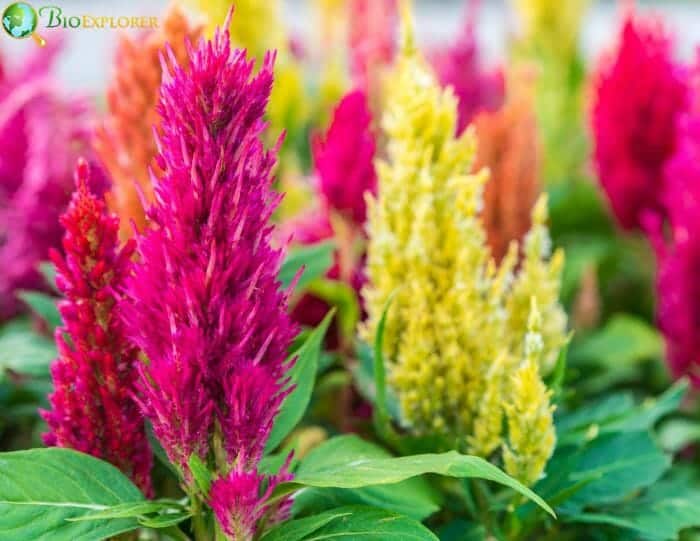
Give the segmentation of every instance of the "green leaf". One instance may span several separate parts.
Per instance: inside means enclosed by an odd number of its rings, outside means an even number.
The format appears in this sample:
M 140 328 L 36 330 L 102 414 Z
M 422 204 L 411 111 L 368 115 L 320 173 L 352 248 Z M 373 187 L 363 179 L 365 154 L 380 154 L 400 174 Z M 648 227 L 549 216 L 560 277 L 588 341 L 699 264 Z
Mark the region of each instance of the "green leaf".
M 658 358 L 663 355 L 663 340 L 660 336 L 658 330 L 640 319 L 625 314 L 621 314 L 613 317 L 601 331 L 586 339 L 576 350 L 576 357 L 596 361 L 607 367 L 615 365 L 632 365 L 644 360 Z
M 695 472 L 690 468 L 677 468 L 666 477 L 653 485 L 642 496 L 622 505 L 617 505 L 613 508 L 575 514 L 565 518 L 569 522 L 573 522 L 610 525 L 625 529 L 636 530 L 639 538 L 652 541 L 664 541 L 677 538 L 681 530 L 700 525 L 700 492 L 698 488 L 699 481 Z
M 663 475 L 670 465 L 670 458 L 661 451 L 651 437 L 648 432 L 630 432 L 609 434 L 598 437 L 580 451 L 565 455 L 564 461 L 574 469 L 569 478 L 574 482 L 585 478 L 596 477 L 566 502 L 566 509 L 581 509 L 587 506 L 620 501 L 635 491 L 653 484 Z
M 293 512 L 294 516 L 305 515 L 346 505 L 364 504 L 399 513 L 421 521 L 440 509 L 441 495 L 435 491 L 426 480 L 420 477 L 415 477 L 392 485 L 382 485 L 353 489 L 309 488 L 299 493 L 294 499 Z M 321 467 L 328 463 L 328 458 L 333 457 L 331 461 L 336 463 L 369 458 L 390 458 L 389 452 L 378 446 L 353 435 L 344 435 L 332 439 L 326 444 L 310 452 L 305 459 L 307 466 L 311 463 Z
M 0 332 L 0 378 L 5 371 L 10 370 L 16 373 L 30 376 L 43 377 L 49 376 L 49 368 L 50 364 L 57 354 L 54 342 L 32 332 L 30 324 L 22 319 L 4 326 Z
M 314 331 L 309 334 L 306 340 L 296 353 L 292 354 L 291 358 L 296 358 L 295 364 L 289 372 L 290 384 L 296 385 L 294 390 L 286 397 L 276 418 L 266 446 L 266 453 L 273 451 L 294 428 L 302 418 L 309 403 L 313 389 L 318 366 L 318 362 L 326 332 L 334 314 L 332 309 Z
M 196 483 L 201 493 L 205 498 L 208 497 L 212 482 L 212 474 L 207 467 L 197 455 L 193 452 L 188 461 L 188 465 Z
M 69 521 L 93 512 L 105 510 L 113 506 L 126 503 L 132 504 L 144 500 L 143 496 L 133 483 L 112 465 L 90 456 L 67 449 L 52 448 L 4 453 L 0 454 L 0 538 L 7 539 L 10 531 L 13 539 L 19 541 L 96 541 L 138 528 L 136 518 L 119 518 L 95 521 Z
M 678 409 L 689 385 L 686 380 L 680 380 L 657 398 L 648 398 L 639 405 L 635 405 L 632 395 L 628 393 L 619 393 L 582 407 L 573 412 L 557 416 L 557 430 L 559 444 L 582 442 L 601 434 L 621 432 L 633 432 L 649 430 L 664 416 Z
M 38 267 L 39 271 L 44 278 L 49 287 L 51 287 L 54 292 L 58 292 L 55 284 L 56 280 L 56 270 L 55 265 L 49 261 L 45 261 L 40 263 Z
M 340 508 L 315 516 L 286 522 L 269 531 L 263 536 L 261 541 L 294 541 L 311 540 L 318 541 L 341 538 L 363 541 L 438 541 L 437 537 L 429 530 L 419 522 L 395 513 L 364 506 L 349 506 Z
M 289 287 L 299 271 L 303 268 L 302 273 L 296 285 L 296 291 L 302 291 L 312 281 L 325 275 L 328 270 L 333 264 L 333 255 L 335 247 L 333 242 L 328 241 L 308 246 L 303 246 L 292 249 L 288 254 L 280 269 L 279 278 L 285 288 Z
M 341 335 L 351 340 L 354 335 L 356 327 L 360 317 L 360 307 L 356 292 L 351 286 L 341 281 L 322 278 L 315 280 L 308 285 L 308 291 L 314 295 L 324 300 L 329 304 L 337 309 L 338 316 L 337 317 Z
M 62 323 L 61 317 L 56 304 L 57 300 L 56 298 L 41 292 L 33 291 L 20 291 L 17 296 L 22 300 L 40 317 L 45 321 L 52 331 Z
M 459 478 L 479 478 L 496 482 L 509 487 L 537 503 L 541 507 L 554 516 L 554 512 L 539 496 L 492 464 L 478 457 L 465 455 L 452 451 L 440 454 L 427 454 L 390 458 L 377 458 L 351 455 L 338 452 L 338 445 L 333 438 L 317 448 L 311 461 L 307 459 L 301 462 L 292 484 L 305 486 L 345 488 L 359 488 L 368 486 L 394 484 L 423 474 L 430 473 Z
M 374 423 L 378 431 L 385 439 L 394 437 L 388 412 L 386 394 L 386 373 L 383 352 L 384 335 L 387 315 L 393 299 L 394 293 L 392 293 L 387 300 L 377 327 L 373 350 L 373 368 L 376 398 L 374 405 Z
M 120 518 L 136 518 L 166 512 L 181 512 L 186 511 L 185 507 L 178 502 L 173 500 L 143 500 L 135 502 L 130 502 L 119 504 L 102 509 L 89 512 L 82 516 L 66 519 L 70 521 L 79 521 L 100 520 Z

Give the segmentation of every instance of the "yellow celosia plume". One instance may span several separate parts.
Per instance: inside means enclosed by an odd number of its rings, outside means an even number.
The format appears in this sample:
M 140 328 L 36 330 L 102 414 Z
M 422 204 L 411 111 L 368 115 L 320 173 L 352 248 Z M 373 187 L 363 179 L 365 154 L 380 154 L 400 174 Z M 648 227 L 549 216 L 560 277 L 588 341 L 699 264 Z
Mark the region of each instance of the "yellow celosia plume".
M 470 128 L 456 138 L 456 101 L 450 89 L 443 90 L 413 43 L 413 35 L 405 20 L 403 46 L 394 75 L 389 78 L 385 115 L 382 124 L 387 140 L 387 159 L 378 163 L 378 197 L 369 201 L 368 285 L 363 291 L 369 318 L 362 331 L 367 340 L 373 341 L 386 301 L 395 294 L 385 323 L 384 346 L 390 384 L 397 395 L 404 424 L 417 434 L 438 434 L 461 449 L 492 458 L 502 448 L 505 470 L 531 484 L 540 475 L 553 449 L 554 435 L 549 396 L 539 374 L 550 369 L 565 341 L 565 315 L 557 300 L 563 255 L 559 252 L 549 258 L 550 242 L 546 225 L 546 201 L 543 197 L 535 207 L 520 266 L 517 246 L 514 242 L 499 265 L 491 257 L 480 215 L 483 189 L 488 177 L 487 171 L 471 173 L 476 147 L 475 133 Z M 546 428 L 532 447 L 527 440 L 534 426 Z M 518 420 L 517 414 L 527 406 L 537 411 Z M 529 344 L 538 336 L 541 348 L 535 354 Z

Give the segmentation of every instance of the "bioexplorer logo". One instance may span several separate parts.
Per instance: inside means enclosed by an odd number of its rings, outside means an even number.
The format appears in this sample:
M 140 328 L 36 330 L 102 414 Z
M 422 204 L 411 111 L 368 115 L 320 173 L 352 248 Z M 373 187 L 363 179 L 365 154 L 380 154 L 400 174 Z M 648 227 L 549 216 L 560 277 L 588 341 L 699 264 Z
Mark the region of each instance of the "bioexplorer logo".
M 16 39 L 23 39 L 31 37 L 42 46 L 45 45 L 45 41 L 39 35 L 35 33 L 38 23 L 38 17 L 37 13 L 31 5 L 25 2 L 15 2 L 6 7 L 2 15 L 2 25 L 8 35 Z
M 82 13 L 78 14 L 70 13 L 65 13 L 61 7 L 53 5 L 44 5 L 35 10 L 28 2 L 15 2 L 6 7 L 2 15 L 2 25 L 8 35 L 16 39 L 23 39 L 31 37 L 38 43 L 43 46 L 46 41 L 36 33 L 37 28 L 90 29 L 98 29 L 159 28 L 159 22 L 158 17 L 137 16 L 108 16 Z

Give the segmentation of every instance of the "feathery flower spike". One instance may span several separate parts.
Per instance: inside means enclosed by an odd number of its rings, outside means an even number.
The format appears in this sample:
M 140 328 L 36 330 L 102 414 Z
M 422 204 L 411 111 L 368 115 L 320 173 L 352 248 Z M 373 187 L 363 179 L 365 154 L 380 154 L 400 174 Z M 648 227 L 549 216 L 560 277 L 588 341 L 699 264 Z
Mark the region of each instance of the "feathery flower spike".
M 474 121 L 478 142 L 477 156 L 474 171 L 487 167 L 491 173 L 485 188 L 482 218 L 487 232 L 488 243 L 495 258 L 499 261 L 506 255 L 511 240 L 521 241 L 531 226 L 530 213 L 540 193 L 541 151 L 533 100 L 533 86 L 528 74 L 520 71 L 509 78 L 507 102 L 497 111 L 478 114 Z
M 142 205 L 141 192 L 149 203 L 153 198 L 153 191 L 148 168 L 152 168 L 157 178 L 161 173 L 154 162 L 157 150 L 152 130 L 158 129 L 159 120 L 156 109 L 162 74 L 160 56 L 167 42 L 171 46 L 177 61 L 182 64 L 186 63 L 185 39 L 196 40 L 202 28 L 190 26 L 181 10 L 175 7 L 166 14 L 162 29 L 144 34 L 135 38 L 125 35 L 120 38 L 116 56 L 116 75 L 107 93 L 108 113 L 103 125 L 97 130 L 94 145 L 97 153 L 113 180 L 112 189 L 108 196 L 108 205 L 120 218 L 122 238 L 133 235 L 132 220 L 141 231 L 146 226 L 145 211 Z
M 664 235 L 661 219 L 656 229 L 652 231 L 652 241 L 656 249 L 658 262 L 657 289 L 657 318 L 658 324 L 666 339 L 666 353 L 672 374 L 677 377 L 688 375 L 696 387 L 700 387 L 700 282 L 697 277 L 700 263 L 700 240 L 697 235 L 700 230 L 700 55 L 691 78 L 692 99 L 689 108 L 680 116 L 677 131 L 677 143 L 675 152 L 666 164 L 664 173 L 666 181 L 664 203 L 667 210 L 668 235 Z
M 685 108 L 687 99 L 687 85 L 685 73 L 674 63 L 671 37 L 665 32 L 660 20 L 653 18 L 643 18 L 630 11 L 626 16 L 621 28 L 617 50 L 602 59 L 594 86 L 594 95 L 591 121 L 595 140 L 595 160 L 600 181 L 619 224 L 626 229 L 641 228 L 644 214 L 651 212 L 664 212 L 662 194 L 664 190 L 663 167 L 676 148 L 676 126 L 679 113 Z
M 92 126 L 92 114 L 88 100 L 81 98 L 66 98 L 57 90 L 58 86 L 51 75 L 51 70 L 63 43 L 59 35 L 53 35 L 45 48 L 34 48 L 32 53 L 10 69 L 3 69 L 4 75 L 0 82 L 0 204 L 0 319 L 11 317 L 22 308 L 14 293 L 19 289 L 43 289 L 46 284 L 37 269 L 39 263 L 47 259 L 49 248 L 60 248 L 62 230 L 58 219 L 68 204 L 73 183 L 72 174 L 76 159 L 81 155 L 91 158 L 90 142 Z M 106 179 L 94 170 L 93 181 L 99 192 L 105 188 L 100 181 Z
M 107 213 L 104 201 L 91 193 L 89 186 L 89 165 L 81 158 L 75 170 L 76 188 L 67 211 L 60 219 L 66 233 L 63 238 L 64 257 L 53 249 L 51 258 L 57 269 L 56 285 L 65 298 L 59 305 L 63 326 L 56 329 L 55 335 L 59 356 L 50 368 L 55 388 L 49 399 L 51 410 L 41 412 L 50 430 L 44 437 L 46 444 L 71 448 L 109 461 L 123 471 L 148 495 L 151 491 L 150 472 L 152 460 L 143 419 L 132 397 L 135 387 L 137 352 L 125 336 L 125 330 L 118 313 L 118 296 L 131 264 L 130 259 L 135 246 L 131 241 L 120 249 L 118 243 L 118 219 Z
M 458 133 L 462 132 L 472 121 L 477 113 L 484 111 L 494 111 L 500 108 L 504 102 L 505 85 L 502 71 L 498 69 L 487 71 L 483 69 L 475 31 L 477 15 L 478 1 L 470 0 L 469 5 L 469 10 L 462 29 L 455 42 L 449 47 L 435 51 L 431 59 L 432 64 L 440 82 L 444 86 L 451 86 L 458 100 Z
M 225 533 L 239 540 L 253 539 L 258 513 L 267 510 L 259 487 L 272 487 L 282 478 L 265 476 L 256 469 L 282 401 L 288 392 L 286 351 L 297 331 L 287 313 L 287 293 L 281 291 L 277 276 L 284 253 L 271 247 L 272 227 L 269 220 L 281 198 L 271 190 L 277 148 L 270 151 L 263 148 L 264 115 L 273 80 L 274 53 L 266 55 L 257 74 L 244 49 L 231 49 L 228 30 L 218 30 L 211 40 L 188 46 L 189 68 L 177 65 L 170 50 L 158 108 L 162 120 L 157 161 L 164 174 L 155 189 L 155 202 L 147 213 L 152 226 L 139 241 L 138 260 L 128 284 L 123 317 L 133 338 L 149 361 L 140 365 L 140 405 L 172 462 L 180 469 L 187 491 L 194 489 L 187 461 L 193 453 L 218 472 L 209 500 Z
M 546 317 L 556 316 L 556 325 L 565 324 L 564 312 L 552 293 L 558 293 L 562 259 L 560 251 L 550 259 L 546 219 L 546 200 L 540 199 L 533 211 L 533 227 L 525 243 L 523 264 L 517 273 L 517 243 L 513 243 L 500 265 L 492 260 L 479 214 L 482 206 L 482 191 L 489 177 L 484 170 L 472 174 L 476 141 L 471 127 L 456 137 L 457 103 L 450 89 L 443 90 L 415 47 L 410 29 L 404 29 L 403 45 L 390 88 L 391 97 L 382 123 L 388 140 L 386 161 L 378 162 L 378 195 L 369 201 L 367 283 L 363 291 L 369 318 L 361 330 L 366 340 L 372 341 L 389 295 L 394 295 L 386 320 L 384 348 L 388 366 L 388 381 L 398 397 L 403 422 L 413 433 L 438 435 L 446 448 L 457 448 L 492 458 L 511 438 L 503 426 L 508 404 L 518 409 L 520 397 L 510 378 L 528 362 L 523 353 L 523 338 L 528 331 L 527 319 L 532 299 L 546 307 Z M 544 387 L 538 374 L 551 368 L 550 358 L 555 358 L 565 338 L 562 327 L 558 335 L 543 337 L 534 373 L 520 382 L 536 401 L 531 406 L 551 415 L 548 395 L 532 385 Z M 527 447 L 516 436 L 518 456 L 527 456 L 533 468 L 515 472 L 524 482 L 532 483 L 542 472 L 551 449 Z M 551 421 L 542 445 L 555 437 Z M 524 323 L 520 299 L 528 294 Z

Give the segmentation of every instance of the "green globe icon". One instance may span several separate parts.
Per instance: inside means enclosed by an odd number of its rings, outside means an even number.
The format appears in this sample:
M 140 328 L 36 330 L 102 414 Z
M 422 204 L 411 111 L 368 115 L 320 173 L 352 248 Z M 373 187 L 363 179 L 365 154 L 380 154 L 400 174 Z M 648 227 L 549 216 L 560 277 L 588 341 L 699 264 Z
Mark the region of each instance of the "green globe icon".
M 9 5 L 4 11 L 2 17 L 2 25 L 6 32 L 13 38 L 20 39 L 30 37 L 37 27 L 38 19 L 37 15 L 33 7 L 25 2 L 16 2 Z

